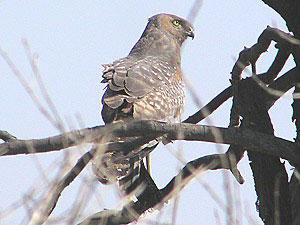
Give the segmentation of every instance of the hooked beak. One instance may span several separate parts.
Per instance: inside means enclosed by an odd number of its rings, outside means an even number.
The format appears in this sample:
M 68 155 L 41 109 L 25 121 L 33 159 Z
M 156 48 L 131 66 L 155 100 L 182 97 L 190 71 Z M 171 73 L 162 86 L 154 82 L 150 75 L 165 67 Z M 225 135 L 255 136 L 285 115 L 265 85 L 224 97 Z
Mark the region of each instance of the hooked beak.
M 192 38 L 192 40 L 193 40 L 195 36 L 193 28 L 192 30 L 191 28 L 189 32 L 187 32 L 187 36 Z

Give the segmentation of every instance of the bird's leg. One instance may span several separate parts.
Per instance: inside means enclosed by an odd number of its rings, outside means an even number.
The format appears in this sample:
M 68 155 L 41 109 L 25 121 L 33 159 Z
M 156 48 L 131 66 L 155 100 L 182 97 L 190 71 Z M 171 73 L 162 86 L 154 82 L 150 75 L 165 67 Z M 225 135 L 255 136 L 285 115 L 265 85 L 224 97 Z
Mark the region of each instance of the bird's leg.
M 150 155 L 147 155 L 146 158 L 146 167 L 149 174 L 150 174 Z

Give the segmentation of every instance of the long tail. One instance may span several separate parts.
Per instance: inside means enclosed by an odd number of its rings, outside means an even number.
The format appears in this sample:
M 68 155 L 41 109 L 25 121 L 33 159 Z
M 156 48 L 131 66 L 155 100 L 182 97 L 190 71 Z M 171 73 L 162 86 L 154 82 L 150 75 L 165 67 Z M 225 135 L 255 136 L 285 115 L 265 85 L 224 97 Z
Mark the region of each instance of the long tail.
M 120 152 L 105 152 L 101 154 L 95 156 L 93 160 L 93 169 L 99 181 L 104 184 L 109 184 L 118 181 L 121 188 L 125 194 L 131 194 L 136 196 L 140 203 L 147 207 L 151 207 L 160 201 L 161 195 L 159 190 L 144 165 L 143 158 L 149 154 L 158 144 L 158 142 L 150 147 L 144 147 L 137 152 L 134 157 L 129 158 L 125 157 L 120 159 Z
M 145 173 L 142 171 L 142 167 L 145 168 L 143 161 L 144 155 L 145 153 L 147 158 L 148 154 L 147 153 L 151 152 L 158 144 L 158 143 L 154 145 L 150 147 L 144 147 L 140 152 L 139 156 L 131 159 L 131 163 L 129 172 L 121 179 L 120 179 L 119 183 L 120 187 L 124 190 L 126 194 L 128 194 L 132 193 L 137 196 L 140 195 L 137 193 L 141 193 L 144 188 L 145 184 L 143 183 L 143 179 L 139 179 L 143 176 L 140 175 Z M 148 171 L 146 170 L 148 175 L 150 176 Z M 138 192 L 133 192 L 136 190 Z

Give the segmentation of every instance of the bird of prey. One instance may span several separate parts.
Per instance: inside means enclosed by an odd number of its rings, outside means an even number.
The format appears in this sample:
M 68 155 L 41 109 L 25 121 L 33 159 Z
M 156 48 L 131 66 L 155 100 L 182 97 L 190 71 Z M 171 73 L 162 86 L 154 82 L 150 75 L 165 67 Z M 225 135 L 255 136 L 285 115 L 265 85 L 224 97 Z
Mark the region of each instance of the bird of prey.
M 194 33 L 193 28 L 189 22 L 177 16 L 168 14 L 159 14 L 150 18 L 146 27 L 140 38 L 131 50 L 128 56 L 117 60 L 112 63 L 103 65 L 102 83 L 107 83 L 105 92 L 102 98 L 102 118 L 106 124 L 122 121 L 137 120 L 154 120 L 172 123 L 180 121 L 184 106 L 185 98 L 184 83 L 181 68 L 181 47 L 184 41 L 189 37 L 194 38 Z M 159 140 L 155 140 L 141 146 L 137 146 L 133 149 L 111 150 L 103 154 L 98 154 L 93 161 L 93 169 L 99 181 L 103 183 L 112 183 L 118 181 L 121 187 L 128 193 L 132 191 L 134 183 L 141 183 L 138 178 L 144 165 L 142 159 L 144 155 L 138 154 L 142 149 L 146 149 L 148 153 L 158 144 Z M 124 142 L 125 140 L 121 138 L 113 138 L 110 142 Z M 136 152 L 135 156 L 127 159 L 126 155 L 132 151 Z

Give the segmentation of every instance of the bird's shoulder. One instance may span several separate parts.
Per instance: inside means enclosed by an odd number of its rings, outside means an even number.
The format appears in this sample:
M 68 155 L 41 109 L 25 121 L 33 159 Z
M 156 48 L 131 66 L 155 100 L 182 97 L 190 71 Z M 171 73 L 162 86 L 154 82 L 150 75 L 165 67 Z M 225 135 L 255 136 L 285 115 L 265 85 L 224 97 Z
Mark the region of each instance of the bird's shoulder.
M 123 91 L 130 96 L 141 97 L 158 87 L 172 82 L 172 79 L 175 73 L 178 68 L 167 58 L 162 56 L 149 55 L 143 56 L 129 56 L 117 60 L 110 64 L 103 64 L 104 69 L 102 75 L 103 78 L 102 83 L 108 83 L 108 87 L 113 91 Z

